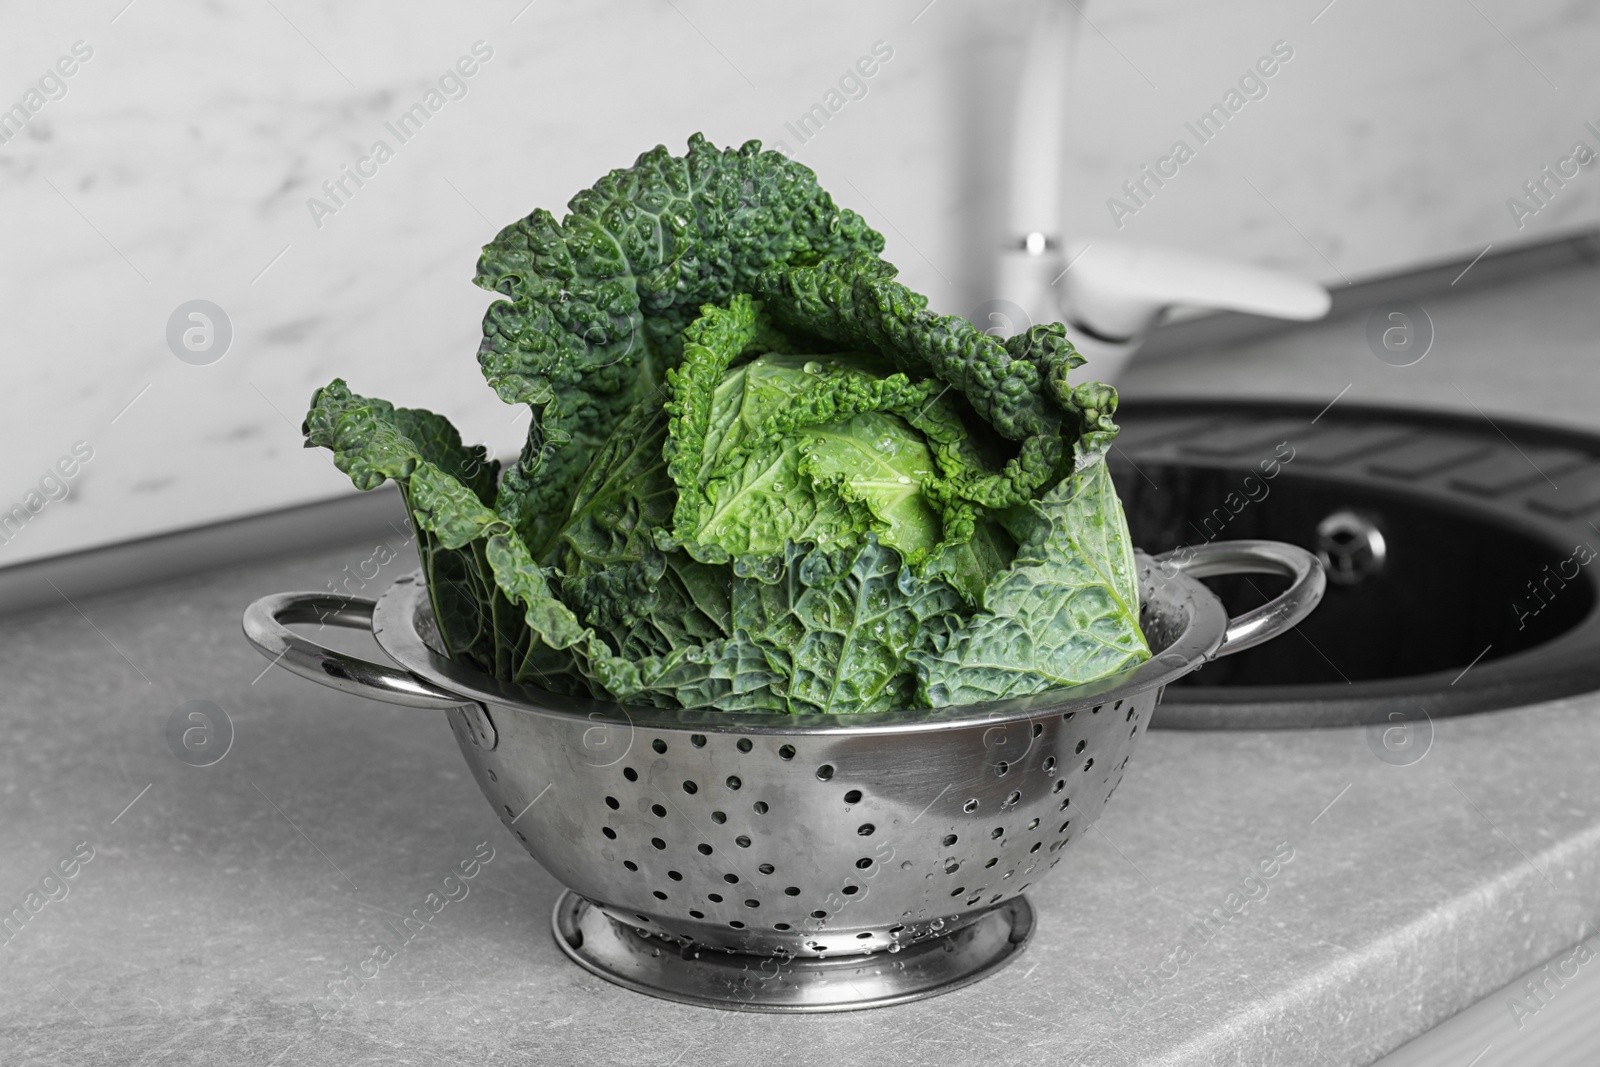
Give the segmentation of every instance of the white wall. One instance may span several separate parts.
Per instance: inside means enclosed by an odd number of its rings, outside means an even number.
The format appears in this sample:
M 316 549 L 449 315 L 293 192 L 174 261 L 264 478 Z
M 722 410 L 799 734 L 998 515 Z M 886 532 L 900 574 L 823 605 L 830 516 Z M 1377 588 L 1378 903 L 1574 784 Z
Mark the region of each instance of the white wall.
M 574 192 L 658 142 L 679 150 L 697 128 L 717 142 L 788 140 L 834 194 L 887 234 L 889 254 L 941 310 L 967 312 L 984 299 L 1016 61 L 1032 7 L 1027 0 L 761 3 L 726 0 L 480 0 L 451 4 L 237 0 L 98 0 L 92 3 L 0 7 L 0 108 L 20 99 L 80 39 L 94 52 L 0 151 L 0 512 L 24 500 L 45 469 L 81 439 L 95 450 L 61 501 L 47 503 L 0 551 L 0 565 L 348 491 L 348 483 L 320 453 L 300 451 L 298 426 L 312 389 L 341 374 L 358 390 L 450 413 L 469 436 L 510 454 L 524 425 L 483 384 L 473 359 L 486 295 L 470 284 L 478 248 L 502 225 L 540 205 L 556 210 Z M 1073 148 L 1066 165 L 1069 237 L 1118 233 L 1105 203 L 1278 40 L 1295 56 L 1117 235 L 1235 254 L 1340 284 L 1349 279 L 1594 223 L 1599 199 L 1592 165 L 1519 231 L 1504 203 L 1546 163 L 1554 165 L 1600 116 L 1600 12 L 1591 6 L 1485 0 L 1218 2 L 1089 0 L 1071 110 Z M 194 297 L 220 304 L 235 328 L 227 357 L 207 367 L 180 363 L 164 339 L 169 313 Z M 894 50 L 867 91 L 803 147 L 784 129 L 880 39 Z M 412 141 L 401 146 L 383 129 L 479 39 L 494 55 Z M 339 212 L 315 225 L 306 200 L 383 137 L 396 154 Z

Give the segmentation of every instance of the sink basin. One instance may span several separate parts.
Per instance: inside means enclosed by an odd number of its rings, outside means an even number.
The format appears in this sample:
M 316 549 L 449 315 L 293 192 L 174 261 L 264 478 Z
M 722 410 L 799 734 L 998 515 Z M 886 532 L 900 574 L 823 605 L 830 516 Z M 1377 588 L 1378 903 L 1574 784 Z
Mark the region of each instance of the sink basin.
M 1169 689 L 1152 725 L 1170 728 L 1277 727 L 1369 723 L 1493 710 L 1600 688 L 1600 569 L 1592 564 L 1600 547 L 1600 438 L 1570 430 L 1393 408 L 1220 401 L 1167 401 L 1127 405 L 1111 463 L 1136 544 L 1152 553 L 1219 539 L 1264 538 L 1295 543 L 1319 553 L 1330 578 L 1324 602 L 1287 640 L 1219 660 Z M 1268 578 L 1237 576 L 1207 581 L 1233 611 L 1254 607 L 1280 591 Z

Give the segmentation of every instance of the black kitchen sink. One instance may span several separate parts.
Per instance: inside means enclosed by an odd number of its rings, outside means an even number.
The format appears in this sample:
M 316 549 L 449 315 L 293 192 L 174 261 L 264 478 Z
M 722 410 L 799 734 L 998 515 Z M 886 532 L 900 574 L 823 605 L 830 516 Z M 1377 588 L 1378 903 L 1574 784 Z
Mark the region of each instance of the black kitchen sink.
M 1109 458 L 1136 544 L 1150 553 L 1217 540 L 1263 538 L 1299 544 L 1320 554 L 1329 578 L 1325 599 L 1291 636 L 1213 662 L 1168 690 L 1153 725 L 1194 728 L 1315 726 L 1412 720 L 1517 706 L 1600 688 L 1600 527 L 1600 436 L 1512 421 L 1342 404 L 1325 411 L 1315 404 L 1202 401 L 1129 402 L 1118 416 L 1123 429 Z M 1206 581 L 1235 613 L 1258 605 L 1281 590 L 1276 578 L 1236 576 Z

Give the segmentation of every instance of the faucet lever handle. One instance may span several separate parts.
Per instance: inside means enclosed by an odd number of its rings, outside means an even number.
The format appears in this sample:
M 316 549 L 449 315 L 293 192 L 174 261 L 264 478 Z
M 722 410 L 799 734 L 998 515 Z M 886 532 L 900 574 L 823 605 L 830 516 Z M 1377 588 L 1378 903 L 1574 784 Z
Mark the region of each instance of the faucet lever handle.
M 1328 313 L 1330 297 L 1323 285 L 1243 262 L 1172 248 L 1105 241 L 1077 241 L 1066 250 L 1069 267 L 1063 279 L 1062 309 L 1071 325 L 1109 343 L 1136 343 L 1168 307 L 1185 306 L 1237 311 L 1292 320 L 1315 320 Z

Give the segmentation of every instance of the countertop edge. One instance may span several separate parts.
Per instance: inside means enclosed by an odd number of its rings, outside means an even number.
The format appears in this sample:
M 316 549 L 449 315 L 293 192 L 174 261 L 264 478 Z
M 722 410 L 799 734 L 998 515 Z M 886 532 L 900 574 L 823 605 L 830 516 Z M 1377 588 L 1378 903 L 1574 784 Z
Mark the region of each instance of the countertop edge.
M 305 504 L 243 516 L 0 567 L 0 618 L 57 604 L 66 597 L 101 596 L 141 588 L 204 571 L 328 549 L 355 542 L 365 536 L 409 539 L 408 520 L 397 490 L 392 483 L 368 492 L 355 492 Z
M 1282 1052 L 1285 1034 L 1318 1033 L 1329 1019 L 1361 1017 L 1367 1034 L 1357 1057 L 1346 1059 L 1319 1057 L 1315 1046 L 1302 1049 L 1305 1063 L 1346 1063 L 1365 1067 L 1481 1001 L 1554 956 L 1596 935 L 1588 917 L 1600 909 L 1600 824 L 1529 856 L 1496 878 L 1462 889 L 1419 919 L 1393 929 L 1385 938 L 1330 958 L 1287 987 L 1253 1001 L 1169 1051 L 1144 1062 L 1161 1067 L 1194 1067 L 1227 1063 L 1249 1064 L 1241 1037 L 1250 1031 L 1272 1035 L 1273 1051 Z M 1510 916 L 1527 916 L 1542 898 L 1538 919 L 1525 919 L 1525 935 L 1514 952 L 1505 952 L 1493 930 Z M 1376 986 L 1384 992 L 1354 1002 L 1347 994 L 1386 978 L 1400 987 Z M 1504 850 L 1522 851 L 1496 830 L 1486 836 Z M 1568 885 L 1564 891 L 1544 871 L 1557 871 Z M 1480 961 L 1475 970 L 1463 967 L 1466 960 Z M 1309 1025 L 1295 1025 L 1296 1016 Z

